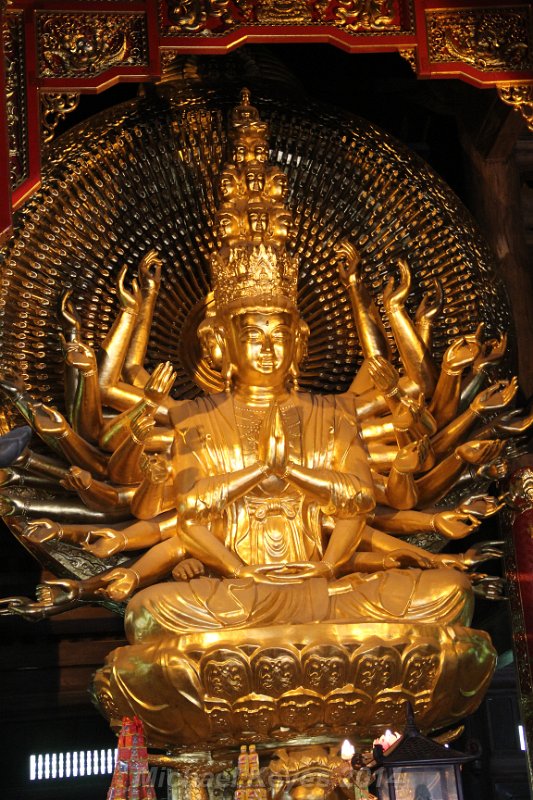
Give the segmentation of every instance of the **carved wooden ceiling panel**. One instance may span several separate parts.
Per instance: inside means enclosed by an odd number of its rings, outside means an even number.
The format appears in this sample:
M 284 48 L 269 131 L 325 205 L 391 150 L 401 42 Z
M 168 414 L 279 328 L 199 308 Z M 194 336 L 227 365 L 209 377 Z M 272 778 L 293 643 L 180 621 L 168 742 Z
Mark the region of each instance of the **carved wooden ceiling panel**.
M 3 36 L 0 41 L 0 181 L 0 239 L 9 235 L 12 210 L 20 207 L 39 185 L 42 147 L 53 137 L 56 124 L 75 108 L 82 93 L 99 93 L 119 82 L 159 81 L 167 59 L 177 53 L 223 54 L 246 43 L 328 43 L 353 53 L 400 52 L 420 78 L 457 78 L 481 87 L 496 87 L 502 100 L 520 110 L 533 130 L 533 14 L 530 2 L 490 2 L 450 0 L 446 4 L 428 0 L 233 0 L 67 0 L 42 3 L 37 0 L 0 0 L 0 16 Z

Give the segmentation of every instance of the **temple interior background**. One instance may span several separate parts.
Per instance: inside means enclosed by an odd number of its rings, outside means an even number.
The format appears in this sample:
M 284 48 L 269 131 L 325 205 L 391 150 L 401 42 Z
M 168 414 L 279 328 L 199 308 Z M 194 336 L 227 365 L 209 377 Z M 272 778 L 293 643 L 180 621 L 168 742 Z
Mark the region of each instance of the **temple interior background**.
M 285 67 L 311 97 L 331 104 L 346 113 L 362 116 L 403 142 L 436 170 L 471 211 L 493 248 L 509 246 L 503 278 L 509 294 L 516 325 L 523 404 L 533 392 L 533 291 L 533 137 L 518 114 L 501 103 L 494 89 L 479 89 L 458 80 L 418 80 L 406 60 L 397 54 L 351 55 L 329 45 L 270 45 L 267 51 Z M 122 620 L 104 609 L 75 610 L 52 620 L 32 625 L 17 619 L 2 620 L 1 702 L 3 723 L 10 735 L 2 743 L 1 795 L 6 798 L 78 798 L 104 797 L 111 776 L 85 777 L 69 781 L 30 781 L 28 763 L 32 754 L 114 748 L 115 741 L 105 722 L 92 707 L 87 692 L 88 681 L 107 653 L 123 641 Z M 499 654 L 498 668 L 490 690 L 479 711 L 465 723 L 465 731 L 457 746 L 462 747 L 471 736 L 481 741 L 483 756 L 465 771 L 465 797 L 489 800 L 524 800 L 530 797 L 525 759 L 519 735 L 520 717 L 509 611 L 506 602 L 492 604 L 480 602 L 475 626 L 489 630 Z M 0 567 L 0 595 L 29 594 L 41 575 L 38 565 L 4 529 Z M 128 82 L 95 96 L 83 95 L 78 109 L 61 124 L 58 134 L 103 109 L 134 96 L 141 87 Z M 499 230 L 495 230 L 494 219 L 502 214 L 506 210 Z M 491 183 L 500 169 L 500 184 Z M 157 796 L 166 797 L 163 785 Z M 502 243 L 503 229 L 508 243 Z

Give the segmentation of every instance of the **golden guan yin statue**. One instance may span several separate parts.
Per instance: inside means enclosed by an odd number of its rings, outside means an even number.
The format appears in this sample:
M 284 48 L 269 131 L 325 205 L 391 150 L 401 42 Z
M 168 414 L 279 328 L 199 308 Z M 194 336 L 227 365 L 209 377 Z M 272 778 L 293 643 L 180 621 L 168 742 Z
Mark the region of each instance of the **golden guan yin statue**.
M 405 258 L 395 259 L 383 290 L 377 277 L 369 284 L 361 253 L 372 239 L 335 236 L 328 261 L 338 274 L 345 309 L 350 308 L 364 361 L 343 392 L 303 391 L 299 385 L 302 364 L 309 368 L 308 341 L 313 325 L 321 327 L 320 308 L 307 307 L 307 322 L 298 309 L 307 287 L 297 288 L 302 253 L 295 249 L 286 171 L 269 162 L 269 129 L 243 89 L 240 103 L 229 115 L 226 159 L 215 146 L 223 165 L 215 180 L 218 190 L 209 261 L 213 294 L 202 288 L 201 272 L 185 276 L 202 299 L 187 317 L 197 326 L 202 352 L 194 377 L 205 393 L 177 399 L 170 393 L 177 374 L 169 361 L 145 370 L 163 266 L 145 225 L 147 243 L 135 280 L 128 282 L 125 267 L 115 272 L 120 309 L 98 343 L 98 320 L 80 319 L 75 284 L 61 300 L 62 352 L 65 365 L 65 414 L 46 401 L 46 391 L 2 377 L 5 401 L 26 418 L 50 452 L 27 450 L 6 474 L 3 487 L 25 477 L 26 485 L 53 491 L 24 497 L 3 488 L 4 513 L 12 515 L 12 529 L 30 549 L 64 564 L 88 557 L 92 569 L 40 585 L 37 600 L 7 598 L 2 609 L 37 620 L 84 602 L 124 603 L 128 645 L 113 651 L 94 679 L 94 697 L 112 723 L 132 712 L 142 718 L 150 745 L 173 749 L 210 747 L 242 741 L 279 742 L 371 735 L 402 724 L 405 702 L 411 701 L 419 726 L 427 730 L 454 723 L 477 708 L 494 669 L 495 652 L 486 633 L 469 629 L 475 592 L 498 598 L 502 583 L 478 567 L 501 554 L 496 542 L 478 543 L 458 555 L 440 551 L 447 540 L 468 537 L 501 503 L 484 491 L 490 480 L 503 475 L 506 439 L 525 430 L 531 421 L 506 410 L 516 394 L 516 379 L 500 378 L 483 388 L 487 368 L 503 358 L 505 336 L 486 338 L 482 327 L 447 338 L 439 368 L 432 357 L 432 334 L 443 306 L 443 289 L 434 273 L 414 319 L 408 308 L 412 272 Z M 401 240 L 401 224 L 376 225 L 366 216 L 375 244 Z M 300 226 L 316 233 L 331 236 L 331 220 L 314 218 Z M 398 212 L 416 217 L 420 210 L 397 194 Z M 159 317 L 159 341 L 172 335 L 173 319 Z M 197 118 L 191 134 L 202 144 L 202 120 Z M 453 260 L 453 247 L 443 251 L 435 236 L 437 254 Z M 184 293 L 188 288 L 169 279 L 169 292 Z M 328 314 L 335 295 L 323 284 Z M 97 244 L 99 225 L 96 218 L 89 224 Z M 101 166 L 95 158 L 93 185 L 97 185 Z M 83 199 L 66 190 L 76 209 Z M 134 145 L 138 129 L 125 126 Z M 443 328 L 454 328 L 450 308 Z M 73 237 L 68 208 L 63 221 Z M 187 160 L 180 145 L 176 158 Z

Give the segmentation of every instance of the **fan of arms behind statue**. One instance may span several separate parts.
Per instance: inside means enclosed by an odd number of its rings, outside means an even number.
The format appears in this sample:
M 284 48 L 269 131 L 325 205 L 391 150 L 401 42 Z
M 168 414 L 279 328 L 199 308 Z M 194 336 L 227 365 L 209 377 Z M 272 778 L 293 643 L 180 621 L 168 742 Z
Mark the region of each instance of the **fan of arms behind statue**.
M 224 123 L 219 108 L 234 98 L 235 89 L 222 91 L 216 102 L 188 86 L 185 112 L 180 106 L 184 88 L 164 86 L 171 107 L 160 101 L 134 101 L 91 121 L 67 137 L 51 161 L 43 188 L 21 217 L 4 265 L 2 353 L 4 366 L 16 369 L 33 401 L 51 404 L 73 419 L 76 367 L 67 367 L 67 409 L 57 391 L 61 383 L 65 347 L 60 346 L 61 333 L 98 351 L 114 317 L 117 278 L 121 304 L 133 303 L 128 287 L 141 260 L 139 297 L 157 299 L 144 364 L 131 364 L 139 354 L 129 352 L 127 384 L 138 369 L 168 358 L 177 374 L 171 396 L 180 399 L 223 388 L 223 376 L 200 353 L 195 328 L 212 304 L 209 263 L 224 225 L 231 231 L 231 203 L 225 202 L 235 175 L 215 172 L 224 164 Z M 327 112 L 315 113 L 311 130 L 308 108 L 286 111 L 281 101 L 258 96 L 270 125 L 270 145 L 277 168 L 270 189 L 290 205 L 293 217 L 288 243 L 299 270 L 298 306 L 311 331 L 298 382 L 303 389 L 339 392 L 347 389 L 361 361 L 361 344 L 367 355 L 389 358 L 411 382 L 399 414 L 416 416 L 416 387 L 426 393 L 426 406 L 432 403 L 439 362 L 454 335 L 465 334 L 468 338 L 456 346 L 456 370 L 464 371 L 462 406 L 446 409 L 437 422 L 441 428 L 458 416 L 482 385 L 486 365 L 500 360 L 508 317 L 485 248 L 452 194 L 423 164 L 367 123 L 356 120 L 341 127 Z M 364 437 L 380 484 L 388 474 L 399 446 L 435 433 L 427 414 L 415 433 L 398 434 L 391 429 L 393 398 L 385 405 L 360 409 Z M 40 489 L 5 491 L 7 510 L 15 516 L 39 515 L 53 507 L 52 517 L 68 520 L 73 495 L 57 496 L 57 483 Z M 380 367 L 381 384 L 374 384 L 366 368 L 355 391 L 395 392 L 394 371 Z M 512 399 L 512 386 L 500 385 L 483 409 L 490 418 Z M 74 520 L 101 523 L 106 511 L 89 502 L 93 512 L 74 509 Z M 370 311 L 363 334 L 358 338 L 352 312 L 358 302 Z M 75 554 L 74 574 L 83 575 L 97 568 L 88 554 Z M 443 540 L 433 529 L 417 538 L 438 550 Z M 402 363 L 402 327 L 410 317 L 412 337 L 403 344 L 409 363 Z M 143 475 L 162 466 L 160 457 L 145 457 Z M 77 474 L 66 479 L 72 491 L 90 478 Z M 438 455 L 445 455 L 452 449 L 445 436 Z M 479 416 L 461 423 L 468 433 Z M 152 268 L 154 249 L 164 264 Z M 58 453 L 57 430 L 52 432 L 53 448 Z M 61 422 L 44 421 L 44 426 L 62 428 Z M 31 300 L 42 303 L 30 315 Z M 71 452 L 66 461 L 81 467 Z M 58 560 L 68 568 L 68 553 Z M 90 456 L 81 466 L 94 468 Z M 147 446 L 157 451 L 156 436 Z M 475 336 L 480 321 L 486 328 Z M 71 285 L 69 298 L 61 295 Z
M 144 364 L 130 365 L 138 354 L 129 354 L 127 384 L 138 366 L 152 370 L 160 360 L 170 360 L 177 374 L 171 395 L 179 400 L 223 388 L 223 376 L 201 354 L 195 328 L 212 304 L 209 263 L 224 225 L 231 227 L 233 210 L 224 198 L 236 176 L 216 173 L 224 163 L 225 124 L 220 110 L 234 100 L 235 88 L 221 90 L 214 102 L 199 87 L 162 86 L 167 101 L 135 101 L 101 115 L 66 137 L 51 159 L 44 186 L 19 219 L 17 232 L 4 260 L 2 354 L 4 366 L 16 370 L 32 400 L 49 404 L 73 417 L 75 368 L 66 369 L 71 396 L 66 407 L 59 391 L 63 376 L 64 349 L 59 342 L 62 328 L 71 340 L 78 336 L 97 353 L 117 312 L 117 278 L 121 276 L 122 304 L 142 258 L 140 296 L 157 298 Z M 456 199 L 429 168 L 369 124 L 358 120 L 340 123 L 327 111 L 314 109 L 312 127 L 309 107 L 287 110 L 282 101 L 257 94 L 265 118 L 269 117 L 270 147 L 278 170 L 269 190 L 286 195 L 293 216 L 288 243 L 299 270 L 298 306 L 311 331 L 298 382 L 301 388 L 314 391 L 345 392 L 362 361 L 361 345 L 371 355 L 389 358 L 411 382 L 410 395 L 418 385 L 430 405 L 439 363 L 453 337 L 462 334 L 470 338 L 457 348 L 456 363 L 465 356 L 462 406 L 446 410 L 437 422 L 441 428 L 466 408 L 485 377 L 485 367 L 503 356 L 502 332 L 508 328 L 508 315 L 485 248 Z M 391 401 L 385 406 L 360 410 L 371 460 L 379 476 L 389 473 L 399 438 L 390 428 Z M 5 492 L 6 511 L 16 516 L 54 508 L 54 516 L 68 520 L 71 495 L 54 497 L 58 486 Z M 370 309 L 364 335 L 358 338 L 351 307 L 358 302 Z M 415 334 L 404 345 L 409 361 L 402 365 L 402 326 L 410 316 Z M 79 576 L 97 568 L 88 554 L 75 553 Z M 437 550 L 444 540 L 432 530 L 417 538 Z M 161 285 L 149 265 L 153 249 L 163 262 Z M 80 521 L 101 522 L 102 509 L 90 516 L 78 511 Z M 358 392 L 375 387 L 367 374 L 360 376 Z M 502 408 L 493 398 L 484 410 L 492 417 Z M 510 402 L 512 389 L 501 386 L 496 398 Z M 395 306 L 400 347 L 391 326 Z M 393 391 L 391 371 L 380 386 Z M 389 432 L 378 419 L 388 414 Z M 438 448 L 441 455 L 451 451 L 446 442 Z M 400 410 L 409 413 L 407 396 Z M 68 285 L 71 296 L 61 298 Z M 128 264 L 126 278 L 119 270 Z M 480 322 L 486 327 L 474 336 Z M 66 459 L 79 467 L 77 458 Z

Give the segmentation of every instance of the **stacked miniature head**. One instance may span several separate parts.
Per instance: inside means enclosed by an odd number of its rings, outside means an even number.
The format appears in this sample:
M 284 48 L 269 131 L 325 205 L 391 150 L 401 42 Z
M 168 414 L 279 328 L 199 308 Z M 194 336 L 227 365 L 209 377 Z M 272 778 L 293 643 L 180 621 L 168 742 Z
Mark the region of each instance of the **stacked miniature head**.
M 220 247 L 213 257 L 211 265 L 215 303 L 218 314 L 232 313 L 244 308 L 263 306 L 291 310 L 295 309 L 298 271 L 297 262 L 287 251 L 287 241 L 292 223 L 292 215 L 284 204 L 287 194 L 287 177 L 283 171 L 267 164 L 268 154 L 268 124 L 260 120 L 257 109 L 250 104 L 250 92 L 243 88 L 240 104 L 231 112 L 229 130 L 229 159 L 220 174 L 219 187 L 220 203 L 217 214 L 217 224 Z

